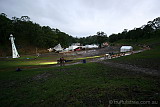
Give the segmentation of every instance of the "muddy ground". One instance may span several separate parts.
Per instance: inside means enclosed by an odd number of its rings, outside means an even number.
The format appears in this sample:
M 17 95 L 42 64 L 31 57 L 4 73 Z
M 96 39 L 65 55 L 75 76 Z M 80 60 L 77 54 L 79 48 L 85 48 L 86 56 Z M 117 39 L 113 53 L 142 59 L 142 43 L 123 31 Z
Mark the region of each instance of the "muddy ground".
M 89 49 L 81 51 L 77 51 L 69 53 L 64 53 L 64 55 L 76 55 L 86 57 L 92 56 L 96 56 L 103 55 L 109 53 L 119 53 L 120 51 L 120 46 L 109 46 L 111 47 L 107 47 L 95 49 Z

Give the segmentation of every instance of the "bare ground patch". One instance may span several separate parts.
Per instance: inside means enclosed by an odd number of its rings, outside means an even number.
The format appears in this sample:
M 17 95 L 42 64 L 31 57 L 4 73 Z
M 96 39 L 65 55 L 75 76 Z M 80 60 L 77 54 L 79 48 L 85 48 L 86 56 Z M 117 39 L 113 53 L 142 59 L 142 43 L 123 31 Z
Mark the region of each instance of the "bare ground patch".
M 140 72 L 141 72 L 152 75 L 159 76 L 160 75 L 160 71 L 159 70 L 155 70 L 147 68 L 143 68 L 135 66 L 136 65 L 123 64 L 112 62 L 108 62 L 110 61 L 106 62 L 108 61 L 99 61 L 98 63 L 104 64 L 108 66 L 113 67 L 124 69 L 131 71 Z

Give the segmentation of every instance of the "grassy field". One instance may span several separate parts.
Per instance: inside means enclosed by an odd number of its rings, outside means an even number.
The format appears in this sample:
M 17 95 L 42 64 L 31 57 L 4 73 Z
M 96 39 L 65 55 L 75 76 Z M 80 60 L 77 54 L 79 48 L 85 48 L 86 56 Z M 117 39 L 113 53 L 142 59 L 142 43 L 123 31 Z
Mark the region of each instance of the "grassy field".
M 60 67 L 54 67 L 49 65 L 51 64 L 46 62 L 53 62 L 54 57 L 45 57 L 37 59 L 31 56 L 27 60 L 25 56 L 19 59 L 9 59 L 0 61 L 0 107 L 8 107 L 37 106 L 41 107 L 60 106 L 98 106 L 102 107 L 111 104 L 111 106 L 134 106 L 139 103 L 142 106 L 158 106 L 160 99 L 160 80 L 158 76 L 154 76 L 138 72 L 131 71 L 123 69 L 110 67 L 103 64 L 97 63 L 89 63 L 73 65 Z M 133 64 L 141 67 L 159 70 L 160 56 L 160 46 L 154 46 L 151 50 L 145 51 L 141 53 L 136 54 L 111 60 L 108 60 L 119 63 Z M 18 67 L 23 67 L 22 71 L 18 72 L 14 71 Z M 77 60 L 81 60 L 85 58 L 80 58 Z M 124 101 L 128 101 L 128 104 L 124 102 Z M 88 58 L 95 58 L 93 57 L 85 57 Z
M 111 62 L 115 62 L 129 64 L 144 68 L 148 68 L 158 70 L 160 71 L 160 46 L 155 46 L 150 49 L 152 50 L 148 50 L 141 53 L 136 54 L 129 56 L 122 57 L 115 59 L 111 60 Z
M 23 56 L 19 58 L 11 59 L 13 58 L 8 58 L 4 59 L 4 58 L 0 60 L 0 71 L 2 71 L 14 69 L 16 70 L 18 68 L 31 68 L 42 67 L 46 67 L 57 64 L 57 59 L 58 61 L 61 56 L 62 58 L 62 56 L 63 55 L 55 55 L 43 57 L 38 57 L 31 55 L 27 56 Z M 83 57 L 69 56 L 63 56 L 63 57 L 65 57 L 66 60 L 74 60 L 71 63 L 79 62 L 85 59 L 89 60 L 90 59 L 99 58 L 103 56 L 99 56 Z
M 15 106 L 56 106 L 105 106 L 109 104 L 109 100 L 120 100 L 147 101 L 158 101 L 160 98 L 159 91 L 160 93 L 159 82 L 160 84 L 159 78 L 139 73 L 132 72 L 114 68 L 107 67 L 103 65 L 95 63 L 86 63 L 88 64 L 83 64 L 61 67 L 48 68 L 34 69 L 27 69 L 20 72 L 10 71 L 6 71 L 0 72 L 0 103 L 2 107 Z

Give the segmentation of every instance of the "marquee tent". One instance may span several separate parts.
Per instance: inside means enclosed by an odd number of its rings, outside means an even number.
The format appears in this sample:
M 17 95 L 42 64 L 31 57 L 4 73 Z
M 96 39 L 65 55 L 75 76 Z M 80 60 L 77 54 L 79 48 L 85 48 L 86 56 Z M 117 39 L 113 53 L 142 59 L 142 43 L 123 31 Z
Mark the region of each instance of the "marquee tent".
M 57 45 L 52 49 L 54 49 L 59 52 L 63 50 L 63 49 L 59 43 L 58 45 Z
M 124 52 L 133 51 L 133 47 L 131 46 L 123 46 L 120 48 L 120 52 Z

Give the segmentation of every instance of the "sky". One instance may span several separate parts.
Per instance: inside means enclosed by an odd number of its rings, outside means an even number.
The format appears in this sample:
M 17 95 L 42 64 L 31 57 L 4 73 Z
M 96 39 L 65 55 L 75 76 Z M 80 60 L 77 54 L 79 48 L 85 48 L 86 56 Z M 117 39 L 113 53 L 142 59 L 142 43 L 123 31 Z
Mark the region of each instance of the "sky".
M 52 28 L 57 28 L 61 31 L 66 33 L 74 37 L 85 37 L 96 34 L 96 32 L 101 31 L 105 32 L 108 36 L 114 33 L 120 33 L 125 29 L 132 30 L 132 29 L 140 27 L 150 21 L 158 17 L 160 17 L 160 0 L 0 0 L 0 13 L 4 13 L 10 18 L 14 17 L 14 16 L 19 18 L 22 16 L 29 16 L 31 20 L 32 21 L 41 25 L 42 26 L 49 26 Z

